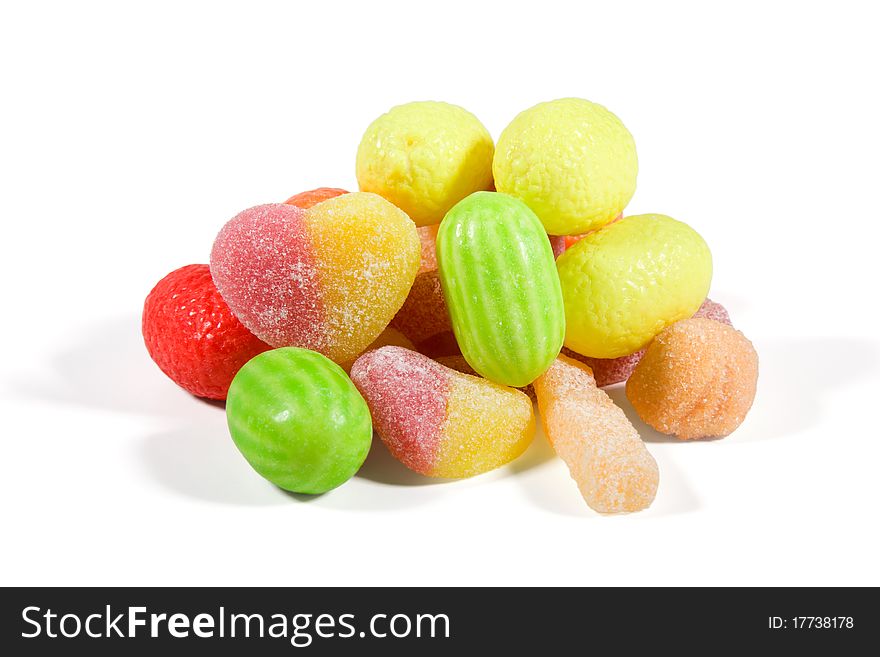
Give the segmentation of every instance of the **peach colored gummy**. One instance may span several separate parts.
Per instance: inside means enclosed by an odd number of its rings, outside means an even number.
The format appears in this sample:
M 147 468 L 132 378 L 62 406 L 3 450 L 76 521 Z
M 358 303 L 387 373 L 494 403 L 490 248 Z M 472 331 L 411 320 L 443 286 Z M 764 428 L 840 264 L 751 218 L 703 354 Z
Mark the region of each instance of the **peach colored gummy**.
M 657 464 L 625 415 L 597 385 L 588 366 L 560 355 L 547 371 L 534 382 L 545 432 L 553 448 L 566 464 L 584 499 L 591 508 L 602 513 L 632 512 L 647 508 L 654 499 L 659 481 Z
M 641 418 L 658 431 L 685 439 L 727 436 L 741 424 L 752 404 L 756 391 L 758 372 L 758 357 L 750 341 L 740 332 L 730 326 L 711 319 L 694 318 L 675 323 L 663 331 L 649 344 L 643 357 L 627 382 L 626 395 Z

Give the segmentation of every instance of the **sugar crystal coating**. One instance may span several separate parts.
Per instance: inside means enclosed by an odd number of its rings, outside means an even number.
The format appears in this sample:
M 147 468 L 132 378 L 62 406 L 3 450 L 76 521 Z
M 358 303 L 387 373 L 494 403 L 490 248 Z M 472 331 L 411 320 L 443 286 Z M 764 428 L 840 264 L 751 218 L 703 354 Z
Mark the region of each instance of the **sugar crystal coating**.
M 713 301 L 707 298 L 694 315 L 693 318 L 704 318 L 713 320 L 729 326 L 733 326 L 727 309 L 721 304 Z
M 446 404 L 450 382 L 445 372 L 431 361 L 415 352 L 400 348 L 386 347 L 364 354 L 355 361 L 351 371 L 351 378 L 366 400 L 370 408 L 375 429 L 391 453 L 406 466 L 415 471 L 427 475 L 431 474 L 446 415 Z
M 386 328 L 405 300 L 416 276 L 420 261 L 420 243 L 415 226 L 405 213 L 374 193 L 355 192 L 336 197 L 314 206 L 306 214 L 319 268 L 324 306 L 324 346 L 327 356 L 338 363 L 358 355 Z
M 439 224 L 424 226 L 418 227 L 417 231 L 419 236 L 421 247 L 421 259 L 419 273 L 435 270 L 437 270 L 436 239 L 439 228 Z
M 418 274 L 403 305 L 393 319 L 391 325 L 401 331 L 415 343 L 421 343 L 441 333 L 452 331 L 451 321 L 441 286 L 439 273 L 436 268 Z
M 553 448 L 566 464 L 588 506 L 599 512 L 609 513 L 638 511 L 648 507 L 654 499 L 659 481 L 658 466 L 627 417 L 596 384 L 588 366 L 561 355 L 534 384 L 545 432 Z
M 273 346 L 295 345 L 318 351 L 339 364 L 351 360 L 381 333 L 405 300 L 419 266 L 419 239 L 414 225 L 404 213 L 380 197 L 369 193 L 349 193 L 326 200 L 305 211 L 290 204 L 261 205 L 242 212 L 224 226 L 214 243 L 211 256 L 211 273 L 224 299 L 243 324 L 256 335 Z
M 644 353 L 643 349 L 631 354 L 609 359 L 593 358 L 581 355 L 569 349 L 564 347 L 562 353 L 568 357 L 581 362 L 589 366 L 593 372 L 597 387 L 603 387 L 626 381 Z
M 468 477 L 492 470 L 514 459 L 526 449 L 534 434 L 534 416 L 531 401 L 521 392 L 452 370 L 420 354 L 400 347 L 389 346 L 365 353 L 352 366 L 351 377 L 369 405 L 377 433 L 394 456 L 410 469 L 425 475 L 440 477 Z
M 484 379 L 451 371 L 446 420 L 444 424 L 441 443 L 433 468 L 434 475 L 445 477 L 468 477 L 487 472 L 508 463 L 522 454 L 533 440 L 535 428 L 534 410 L 531 400 L 520 391 L 493 383 Z
M 323 345 L 323 329 L 324 311 L 316 256 L 303 210 L 292 205 L 270 204 L 253 207 L 238 214 L 223 227 L 215 240 L 211 254 L 211 274 L 220 293 L 238 319 L 253 333 L 272 346 L 297 345 L 317 349 Z
M 756 391 L 758 372 L 758 357 L 750 341 L 740 332 L 728 325 L 707 318 L 696 318 L 677 322 L 655 337 L 627 382 L 626 395 L 641 418 L 658 431 L 685 439 L 727 436 L 741 424 L 752 404 Z

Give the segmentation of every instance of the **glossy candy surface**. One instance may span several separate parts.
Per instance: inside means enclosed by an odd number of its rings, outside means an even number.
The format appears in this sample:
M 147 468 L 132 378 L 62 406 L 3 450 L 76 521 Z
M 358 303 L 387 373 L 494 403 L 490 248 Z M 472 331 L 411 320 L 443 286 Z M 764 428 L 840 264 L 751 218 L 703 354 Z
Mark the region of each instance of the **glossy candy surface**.
M 256 335 L 273 346 L 299 346 L 317 351 L 340 363 L 355 358 L 381 333 L 405 300 L 419 267 L 420 245 L 415 226 L 403 212 L 375 194 L 349 193 L 321 202 L 307 210 L 284 204 L 261 205 L 238 214 L 224 226 L 214 243 L 211 256 L 211 272 L 221 294 L 237 317 Z
M 227 391 L 235 374 L 252 357 L 270 348 L 245 328 L 233 314 L 213 283 L 208 265 L 195 264 L 182 267 L 168 274 L 154 287 L 145 300 L 142 318 L 142 334 L 150 356 L 163 372 L 177 384 L 192 394 L 202 397 L 220 400 L 226 399 Z
M 493 192 L 478 192 L 463 200 L 450 211 L 441 224 L 437 239 L 437 252 L 442 288 L 449 310 L 455 336 L 465 358 L 479 374 L 494 382 L 517 387 L 527 385 L 545 370 L 558 354 L 562 345 L 565 329 L 562 295 L 549 240 L 539 220 L 525 204 L 510 196 Z
M 561 355 L 534 384 L 545 432 L 553 448 L 566 464 L 584 499 L 591 508 L 602 513 L 632 512 L 647 508 L 654 499 L 659 481 L 657 464 L 622 410 L 597 386 L 589 367 Z
M 533 439 L 535 424 L 532 403 L 526 395 L 518 391 L 454 371 L 422 355 L 403 348 L 390 346 L 365 353 L 354 364 L 350 375 L 369 405 L 376 431 L 392 454 L 410 469 L 428 476 L 456 478 L 474 476 L 502 466 L 522 454 Z
M 712 277 L 712 260 L 708 247 L 699 234 L 687 225 L 664 215 L 648 214 L 626 217 L 583 238 L 566 250 L 556 261 L 565 304 L 566 327 L 565 346 L 581 355 L 599 358 L 614 358 L 630 354 L 643 347 L 666 326 L 693 315 L 706 297 Z
M 248 362 L 237 374 L 230 387 L 226 409 L 229 430 L 236 445 L 251 466 L 262 476 L 281 488 L 299 493 L 318 494 L 339 486 L 355 474 L 365 459 L 371 444 L 372 428 L 369 410 L 365 401 L 340 367 L 315 351 L 286 347 L 265 352 Z

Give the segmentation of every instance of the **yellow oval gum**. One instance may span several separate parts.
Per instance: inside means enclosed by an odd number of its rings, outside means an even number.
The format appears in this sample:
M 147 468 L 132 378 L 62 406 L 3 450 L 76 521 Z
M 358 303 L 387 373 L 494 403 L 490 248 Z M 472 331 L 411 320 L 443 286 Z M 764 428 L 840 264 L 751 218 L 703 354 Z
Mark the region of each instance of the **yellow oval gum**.
M 656 334 L 675 322 L 693 316 L 707 295 L 712 277 L 712 259 L 708 246 L 699 234 L 686 224 L 661 214 L 646 214 L 627 217 L 585 237 L 563 253 L 556 262 L 562 288 L 566 320 L 565 346 L 582 355 L 597 358 L 614 358 L 632 353 L 645 346 Z

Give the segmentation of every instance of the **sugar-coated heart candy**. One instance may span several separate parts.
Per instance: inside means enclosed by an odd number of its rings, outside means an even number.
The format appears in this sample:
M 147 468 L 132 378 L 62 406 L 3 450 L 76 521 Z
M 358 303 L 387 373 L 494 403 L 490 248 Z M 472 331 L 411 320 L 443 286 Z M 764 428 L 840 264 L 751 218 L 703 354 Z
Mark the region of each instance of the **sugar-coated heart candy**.
M 211 271 L 218 289 L 238 319 L 257 336 L 273 346 L 299 346 L 317 351 L 339 363 L 355 358 L 381 333 L 405 300 L 419 267 L 420 248 L 415 226 L 403 212 L 375 194 L 351 193 L 328 199 L 306 210 L 287 204 L 262 205 L 246 210 L 228 222 L 215 240 L 211 255 Z

